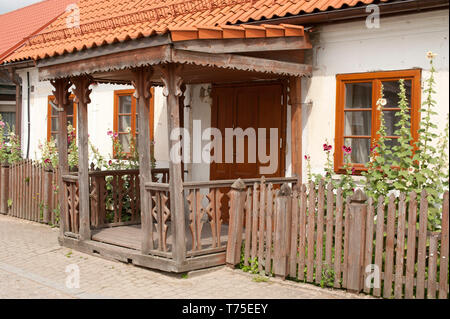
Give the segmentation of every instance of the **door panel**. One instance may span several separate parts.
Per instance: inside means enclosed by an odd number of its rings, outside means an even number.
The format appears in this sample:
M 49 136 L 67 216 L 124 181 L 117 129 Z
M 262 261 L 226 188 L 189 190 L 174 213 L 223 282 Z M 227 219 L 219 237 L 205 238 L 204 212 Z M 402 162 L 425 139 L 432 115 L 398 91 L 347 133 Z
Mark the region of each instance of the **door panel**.
M 234 137 L 234 152 L 233 163 L 225 163 L 225 128 L 241 128 L 245 131 L 248 128 L 254 128 L 257 136 L 259 128 L 266 128 L 266 154 L 269 155 L 270 147 L 270 128 L 278 128 L 278 134 L 276 143 L 277 149 L 272 151 L 277 153 L 278 164 L 276 171 L 272 174 L 265 174 L 266 177 L 280 177 L 284 172 L 283 158 L 284 154 L 284 149 L 281 143 L 284 133 L 284 128 L 283 93 L 283 86 L 280 84 L 268 84 L 266 85 L 257 85 L 242 87 L 213 87 L 212 127 L 216 127 L 222 132 L 222 141 L 223 159 L 222 163 L 212 163 L 210 167 L 210 180 L 246 178 L 256 178 L 261 176 L 260 171 L 260 166 L 268 166 L 268 163 L 263 164 L 258 161 L 258 152 L 257 139 L 255 151 L 256 163 L 249 163 L 248 144 L 248 138 L 244 137 L 243 163 L 237 163 L 236 159 L 237 145 L 237 139 Z
M 285 113 L 283 109 L 284 91 L 282 83 L 260 85 L 225 87 L 213 87 L 213 100 L 211 126 L 219 129 L 222 134 L 222 163 L 210 163 L 210 180 L 216 180 L 244 178 L 261 178 L 260 167 L 269 165 L 258 162 L 258 144 L 256 138 L 255 157 L 257 162 L 249 163 L 248 137 L 244 137 L 243 163 L 237 163 L 236 159 L 237 153 L 237 139 L 234 137 L 233 150 L 233 163 L 225 163 L 225 128 L 243 128 L 241 129 L 254 128 L 257 137 L 259 128 L 266 128 L 266 154 L 269 155 L 270 148 L 270 128 L 278 128 L 278 134 L 276 142 L 277 148 L 271 152 L 276 152 L 278 163 L 276 171 L 272 174 L 265 174 L 266 177 L 281 177 L 284 173 L 284 148 L 281 142 L 280 138 L 284 139 L 285 125 L 284 119 Z M 224 223 L 228 223 L 229 215 L 229 199 L 227 195 L 229 188 L 224 188 L 220 191 L 225 194 L 222 199 L 222 218 Z

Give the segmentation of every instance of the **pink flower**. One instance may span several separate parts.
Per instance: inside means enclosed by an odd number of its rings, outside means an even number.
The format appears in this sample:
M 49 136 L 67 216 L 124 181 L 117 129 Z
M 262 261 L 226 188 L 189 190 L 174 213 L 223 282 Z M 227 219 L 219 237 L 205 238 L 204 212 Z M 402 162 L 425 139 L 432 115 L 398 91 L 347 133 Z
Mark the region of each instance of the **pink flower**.
M 107 133 L 108 136 L 112 136 L 113 134 L 113 133 L 110 129 Z
M 342 147 L 345 153 L 347 154 L 351 154 L 352 150 L 352 148 L 350 146 L 348 147 L 344 145 L 343 147 Z
M 44 163 L 49 164 L 50 163 L 50 159 L 48 158 L 47 157 L 44 161 Z
M 0 127 L 5 127 L 5 123 L 2 121 L 0 121 Z
M 323 150 L 327 152 L 331 150 L 332 148 L 332 146 L 328 144 L 324 143 L 326 144 L 323 144 Z
M 351 169 L 352 175 L 355 174 L 356 169 L 354 168 L 356 167 L 352 167 L 352 171 Z
M 310 156 L 306 155 L 304 156 L 305 160 L 310 160 Z

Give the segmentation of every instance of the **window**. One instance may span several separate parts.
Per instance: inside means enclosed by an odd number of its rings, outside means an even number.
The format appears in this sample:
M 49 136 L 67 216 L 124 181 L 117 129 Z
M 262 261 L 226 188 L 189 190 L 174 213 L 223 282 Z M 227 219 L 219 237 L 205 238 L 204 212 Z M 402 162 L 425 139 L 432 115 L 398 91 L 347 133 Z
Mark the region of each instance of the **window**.
M 15 126 L 16 122 L 16 115 L 15 110 L 16 106 L 15 105 L 15 101 L 0 101 L 0 115 L 2 119 L 2 121 L 8 124 L 12 131 Z M 5 129 L 5 134 L 7 133 Z
M 55 103 L 55 96 L 48 96 L 48 111 L 47 134 L 47 140 L 50 140 L 52 136 L 57 142 L 57 136 L 59 128 L 58 112 L 52 105 L 52 104 L 58 107 Z M 75 96 L 71 94 L 70 99 L 71 102 L 67 111 L 67 120 L 76 130 L 77 110 L 77 104 L 74 102 Z
M 134 97 L 134 90 L 119 90 L 114 92 L 114 132 L 117 132 L 119 136 L 119 140 L 123 147 L 124 152 L 129 153 L 130 151 L 130 139 L 129 130 L 136 139 L 136 144 L 138 140 L 137 137 L 139 132 L 138 115 L 138 109 L 136 101 Z M 154 110 L 153 89 L 151 89 L 152 95 L 150 102 L 149 122 L 150 126 L 150 134 L 149 138 L 153 141 L 154 127 Z
M 343 173 L 344 157 L 342 146 L 351 146 L 352 150 L 351 159 L 353 165 L 357 172 L 364 170 L 364 164 L 368 162 L 373 141 L 377 138 L 376 134 L 380 126 L 380 115 L 383 111 L 387 129 L 387 146 L 392 147 L 397 144 L 398 137 L 393 133 L 398 129 L 395 125 L 399 120 L 395 113 L 400 110 L 398 106 L 399 80 L 404 78 L 407 97 L 409 104 L 411 119 L 411 129 L 413 140 L 418 140 L 418 128 L 420 120 L 421 88 L 421 70 L 414 70 L 379 72 L 337 75 L 336 125 L 335 140 L 336 149 L 334 163 L 336 173 Z M 383 88 L 384 96 L 387 102 L 382 111 L 378 110 L 376 103 L 380 97 L 381 84 Z

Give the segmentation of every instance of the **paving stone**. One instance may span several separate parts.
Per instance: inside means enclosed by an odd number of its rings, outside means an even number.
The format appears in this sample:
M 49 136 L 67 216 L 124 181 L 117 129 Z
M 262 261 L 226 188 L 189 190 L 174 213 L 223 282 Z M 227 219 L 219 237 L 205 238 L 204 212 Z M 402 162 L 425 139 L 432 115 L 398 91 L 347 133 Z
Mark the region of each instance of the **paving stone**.
M 222 267 L 212 270 L 198 273 L 186 279 L 88 255 L 57 245 L 58 229 L 6 216 L 0 214 L 0 298 L 172 298 L 179 299 L 206 298 L 210 299 L 227 298 L 231 299 L 240 298 L 345 298 L 366 297 L 329 289 L 323 289 L 310 285 L 272 279 L 267 282 L 254 282 L 252 276 L 241 271 Z M 79 266 L 80 276 L 80 287 L 76 289 L 67 289 L 66 282 L 68 275 L 65 268 L 71 265 Z

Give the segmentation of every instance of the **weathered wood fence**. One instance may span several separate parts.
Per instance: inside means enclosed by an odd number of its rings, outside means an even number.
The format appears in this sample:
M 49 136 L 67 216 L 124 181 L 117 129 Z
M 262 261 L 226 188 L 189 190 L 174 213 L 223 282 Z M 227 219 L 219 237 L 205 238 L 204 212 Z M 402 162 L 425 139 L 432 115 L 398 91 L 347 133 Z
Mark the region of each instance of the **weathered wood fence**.
M 251 189 L 240 183 L 235 183 L 231 193 L 229 234 L 226 263 L 233 267 L 241 262 L 241 249 L 243 245 L 243 266 L 257 265 L 258 271 L 284 278 L 288 277 L 298 280 L 358 292 L 362 292 L 386 298 L 448 298 L 449 248 L 449 199 L 448 190 L 444 195 L 442 207 L 442 229 L 438 232 L 427 232 L 428 203 L 426 190 L 418 196 L 414 193 L 389 196 L 387 206 L 382 196 L 375 203 L 359 190 L 350 198 L 344 201 L 341 189 L 334 190 L 332 185 L 303 185 L 293 191 L 286 185 L 275 191 L 272 184 L 255 183 Z
M 58 223 L 58 200 L 56 196 L 59 170 L 49 170 L 44 168 L 40 163 L 30 160 L 25 160 L 18 163 L 2 166 L 0 174 L 0 213 L 6 214 L 31 221 L 56 224 Z
M 59 175 L 59 169 L 47 170 L 41 163 L 31 160 L 24 160 L 12 165 L 0 165 L 0 213 L 32 221 L 59 225 L 59 202 L 58 195 L 59 187 L 58 183 Z M 129 170 L 101 171 L 93 170 L 89 171 L 90 183 L 91 226 L 94 228 L 107 227 L 124 224 L 135 224 L 140 223 L 139 169 Z M 65 200 L 64 204 L 68 213 L 66 217 L 66 232 L 77 234 L 79 225 L 78 173 L 72 173 L 63 177 L 64 184 Z M 168 169 L 152 169 L 152 177 L 155 182 L 168 183 Z

